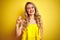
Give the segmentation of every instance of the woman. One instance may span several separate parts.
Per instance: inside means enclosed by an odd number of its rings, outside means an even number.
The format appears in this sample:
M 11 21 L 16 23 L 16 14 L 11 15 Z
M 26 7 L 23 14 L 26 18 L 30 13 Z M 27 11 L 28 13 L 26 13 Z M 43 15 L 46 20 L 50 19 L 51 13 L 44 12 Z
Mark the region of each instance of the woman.
M 40 17 L 40 15 L 39 15 L 35 5 L 31 2 L 27 2 L 25 6 L 25 18 L 26 19 L 22 20 L 21 16 L 18 17 L 16 25 L 16 34 L 18 38 L 20 35 L 21 37 L 21 40 L 42 40 L 42 31 L 43 33 L 42 29 Z M 21 35 L 22 35 L 23 36 L 21 36 Z

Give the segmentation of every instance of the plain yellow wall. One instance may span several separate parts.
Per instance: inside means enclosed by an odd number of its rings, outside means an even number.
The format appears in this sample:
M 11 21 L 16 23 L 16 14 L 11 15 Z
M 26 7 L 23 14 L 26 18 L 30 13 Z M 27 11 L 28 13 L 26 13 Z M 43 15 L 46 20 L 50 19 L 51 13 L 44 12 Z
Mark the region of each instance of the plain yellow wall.
M 28 2 L 33 2 L 36 6 L 41 16 L 41 18 L 43 25 L 43 40 L 59 40 L 59 28 L 60 30 L 59 21 L 60 23 L 59 19 L 60 17 L 59 16 L 59 12 L 60 8 L 59 10 L 60 6 L 59 8 L 60 2 L 59 4 L 60 1 L 58 0 L 2 0 L 1 2 L 0 0 L 1 4 L 1 8 L 0 12 L 1 10 L 0 17 L 0 40 L 16 40 L 15 35 L 15 27 L 16 21 L 19 15 L 20 15 L 24 16 L 23 12 L 24 14 L 24 7 L 26 3 L 26 2 L 30 1 Z

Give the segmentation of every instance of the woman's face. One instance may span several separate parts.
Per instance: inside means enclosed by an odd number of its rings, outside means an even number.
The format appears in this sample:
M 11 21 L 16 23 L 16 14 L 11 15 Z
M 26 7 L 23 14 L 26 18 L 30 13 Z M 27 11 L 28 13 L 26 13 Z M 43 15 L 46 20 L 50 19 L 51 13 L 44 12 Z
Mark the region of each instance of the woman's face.
M 28 4 L 27 7 L 27 11 L 29 15 L 34 15 L 35 11 L 35 9 L 33 5 L 32 4 Z

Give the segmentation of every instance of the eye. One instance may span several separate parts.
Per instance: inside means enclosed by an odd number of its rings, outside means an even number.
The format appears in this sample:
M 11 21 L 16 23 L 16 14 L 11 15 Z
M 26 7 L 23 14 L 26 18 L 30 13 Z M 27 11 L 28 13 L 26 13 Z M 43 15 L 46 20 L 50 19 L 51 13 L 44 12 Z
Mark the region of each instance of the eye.
M 33 6 L 32 9 L 34 8 Z
M 32 8 L 34 8 L 33 6 Z

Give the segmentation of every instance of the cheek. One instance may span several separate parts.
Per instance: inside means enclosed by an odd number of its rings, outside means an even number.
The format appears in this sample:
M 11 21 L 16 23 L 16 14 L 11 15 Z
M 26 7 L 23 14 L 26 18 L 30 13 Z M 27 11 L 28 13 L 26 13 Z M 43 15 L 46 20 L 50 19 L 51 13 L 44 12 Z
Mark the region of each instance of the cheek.
M 35 13 L 35 9 L 31 10 Z
M 35 11 L 34 7 L 33 9 L 32 7 L 32 11 Z
M 27 9 L 28 14 L 30 11 L 30 9 Z

